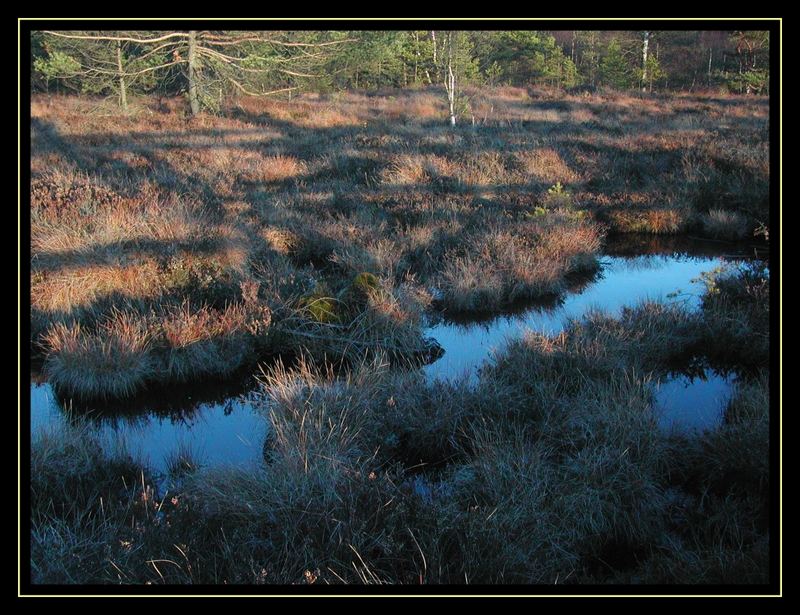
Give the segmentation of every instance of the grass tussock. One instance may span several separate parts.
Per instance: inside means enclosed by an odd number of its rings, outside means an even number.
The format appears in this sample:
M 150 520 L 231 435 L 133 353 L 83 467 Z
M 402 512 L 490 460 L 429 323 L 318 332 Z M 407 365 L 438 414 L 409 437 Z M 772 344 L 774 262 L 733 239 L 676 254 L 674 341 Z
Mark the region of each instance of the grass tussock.
M 55 388 L 65 394 L 87 398 L 127 397 L 151 384 L 191 380 L 202 376 L 223 377 L 231 374 L 257 356 L 257 346 L 264 340 L 271 321 L 269 310 L 244 303 L 230 304 L 220 311 L 204 305 L 196 309 L 186 302 L 180 306 L 166 306 L 144 318 L 133 311 L 112 311 L 111 316 L 101 321 L 94 332 L 86 332 L 80 322 L 70 326 L 60 323 L 53 325 L 43 337 L 48 352 L 44 365 L 45 375 Z
M 37 431 L 31 443 L 31 582 L 37 583 L 71 584 L 88 582 L 113 583 L 127 580 L 115 568 L 126 568 L 127 557 L 136 558 L 140 555 L 136 538 L 147 520 L 153 490 L 141 464 L 121 449 L 105 448 L 88 426 L 75 425 L 59 428 L 52 427 Z
M 676 207 L 632 208 L 613 210 L 604 215 L 605 220 L 618 232 L 641 233 L 650 233 L 660 235 L 681 233 L 689 230 L 691 226 L 689 212 L 682 208 Z
M 709 353 L 722 362 L 730 362 L 760 368 L 769 366 L 770 332 L 770 281 L 767 263 L 754 262 L 712 272 L 703 277 L 707 289 L 703 296 L 704 332 Z
M 146 329 L 141 326 L 141 322 L 123 312 L 115 312 L 99 329 L 96 334 L 85 334 L 80 323 L 69 326 L 59 323 L 49 330 L 44 339 L 50 350 L 44 366 L 45 373 L 55 386 L 70 392 L 80 392 L 88 396 L 110 395 L 119 397 L 132 394 L 154 375 L 156 366 L 149 352 L 151 340 Z
M 496 229 L 474 239 L 463 247 L 446 253 L 439 285 L 443 295 L 442 302 L 447 309 L 456 312 L 493 312 L 517 301 L 558 294 L 563 291 L 566 281 L 565 275 L 590 272 L 598 266 L 595 256 L 600 246 L 600 236 L 593 226 L 562 212 L 543 222 L 536 221 L 520 222 L 513 233 L 504 229 Z
M 748 236 L 750 230 L 746 218 L 740 213 L 733 211 L 728 211 L 721 209 L 711 209 L 705 216 L 703 220 L 703 228 L 707 235 L 713 238 L 732 240 L 738 240 Z

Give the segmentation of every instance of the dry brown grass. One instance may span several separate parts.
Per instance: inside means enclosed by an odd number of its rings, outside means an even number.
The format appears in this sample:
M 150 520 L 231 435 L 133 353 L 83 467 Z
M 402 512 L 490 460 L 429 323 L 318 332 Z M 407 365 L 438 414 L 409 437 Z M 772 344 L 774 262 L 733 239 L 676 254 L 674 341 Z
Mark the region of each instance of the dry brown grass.
M 415 155 L 403 154 L 398 156 L 390 163 L 382 174 L 382 178 L 385 182 L 390 184 L 413 185 L 426 183 L 430 180 L 427 171 L 427 162 L 424 157 Z
M 244 330 L 247 323 L 247 314 L 241 305 L 230 305 L 222 312 L 206 309 L 193 310 L 187 302 L 177 309 L 171 311 L 160 318 L 160 325 L 168 345 L 172 348 L 184 348 L 202 341 L 216 337 L 220 337 Z
M 122 267 L 106 264 L 71 268 L 68 274 L 42 275 L 39 280 L 35 281 L 31 289 L 31 304 L 34 308 L 48 312 L 69 312 L 91 307 L 92 303 L 106 296 L 114 294 L 130 299 L 153 299 L 159 297 L 164 290 L 161 284 L 161 275 L 155 261 L 148 261 L 141 264 Z
M 607 219 L 616 231 L 637 233 L 676 234 L 689 229 L 689 213 L 686 209 L 659 207 L 651 209 L 630 207 L 628 209 L 620 208 L 607 213 Z
M 272 156 L 260 160 L 260 166 L 257 174 L 254 178 L 254 181 L 281 181 L 299 176 L 305 172 L 305 165 L 294 156 Z
M 568 213 L 557 212 L 540 221 L 518 222 L 513 231 L 494 228 L 487 233 L 473 238 L 465 247 L 445 253 L 439 283 L 443 296 L 442 301 L 447 308 L 456 312 L 491 312 L 518 301 L 557 294 L 564 289 L 565 275 L 591 271 L 596 267 L 596 254 L 600 247 L 600 236 L 594 226 L 571 218 Z
M 543 148 L 527 152 L 518 152 L 516 156 L 525 173 L 535 181 L 552 184 L 559 182 L 567 184 L 579 181 L 580 176 L 567 165 L 559 153 L 551 148 Z
M 727 211 L 720 209 L 711 209 L 706 215 L 703 220 L 703 227 L 705 231 L 709 236 L 720 239 L 735 240 L 745 238 L 749 234 L 748 224 L 746 218 L 740 213 L 733 211 Z
M 34 349 L 50 324 L 81 325 L 80 334 L 94 340 L 113 307 L 149 323 L 150 314 L 181 308 L 186 302 L 218 311 L 242 302 L 242 283 L 259 288 L 252 302 L 270 310 L 273 326 L 284 318 L 296 319 L 296 302 L 323 287 L 342 293 L 354 275 L 367 271 L 380 277 L 394 300 L 361 308 L 377 320 L 416 322 L 403 315 L 417 311 L 400 296 L 423 297 L 431 286 L 448 287 L 446 307 L 496 310 L 513 299 L 560 291 L 569 272 L 590 269 L 600 240 L 592 218 L 606 223 L 612 230 L 669 233 L 689 231 L 727 237 L 740 236 L 769 221 L 766 202 L 769 174 L 765 103 L 757 99 L 603 94 L 574 96 L 543 89 L 491 88 L 469 91 L 471 110 L 456 131 L 447 127 L 442 98 L 435 89 L 376 94 L 304 95 L 287 100 L 240 98 L 226 103 L 219 115 L 204 114 L 188 121 L 178 100 L 138 100 L 134 113 L 118 117 L 105 105 L 77 97 L 36 96 L 32 102 L 31 254 Z M 407 340 L 409 329 L 385 325 L 382 336 L 391 330 Z M 343 338 L 330 347 L 346 347 Z
M 150 336 L 142 321 L 130 313 L 114 312 L 95 333 L 86 333 L 79 323 L 69 327 L 59 323 L 55 324 L 43 338 L 48 350 L 44 371 L 50 381 L 66 393 L 90 396 L 105 396 L 120 397 L 132 394 L 151 378 L 156 367 L 149 353 Z

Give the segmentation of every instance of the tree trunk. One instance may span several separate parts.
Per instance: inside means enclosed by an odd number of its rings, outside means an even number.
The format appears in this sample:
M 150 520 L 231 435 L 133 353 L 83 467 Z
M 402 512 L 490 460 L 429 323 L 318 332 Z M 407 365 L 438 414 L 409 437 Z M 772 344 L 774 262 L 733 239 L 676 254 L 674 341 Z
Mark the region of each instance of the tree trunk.
M 448 48 L 447 67 L 448 73 L 445 77 L 445 86 L 447 94 L 449 106 L 451 127 L 455 127 L 456 123 L 455 107 L 456 79 L 452 66 L 453 62 L 453 33 L 448 33 L 445 39 Z
M 646 85 L 648 81 L 648 77 L 647 72 L 648 68 L 647 66 L 648 54 L 649 38 L 650 34 L 648 31 L 644 31 L 643 34 L 642 57 L 642 65 L 643 69 L 642 78 L 642 91 L 646 91 Z
M 450 113 L 450 120 L 451 126 L 455 127 L 456 123 L 456 119 L 454 106 L 455 98 L 455 76 L 452 70 L 452 65 L 448 64 L 448 87 L 447 89 Z
M 713 53 L 713 48 L 710 47 L 709 50 L 708 77 L 707 75 L 708 86 L 710 87 L 711 85 L 712 65 Z
M 121 42 L 118 42 L 116 48 L 116 55 L 119 85 L 119 102 L 123 111 L 127 113 L 128 109 L 126 86 L 126 82 L 125 80 L 122 59 L 122 47 Z
M 576 49 L 576 38 L 577 32 L 573 30 L 572 36 L 571 55 L 571 59 L 574 64 L 576 61 L 575 53 Z
M 438 81 L 438 74 L 439 74 L 437 62 L 437 46 L 436 35 L 434 30 L 430 31 L 433 47 L 433 68 L 434 76 Z
M 189 31 L 188 44 L 188 94 L 192 116 L 198 116 L 200 109 L 199 99 L 197 90 L 196 59 L 196 39 L 197 31 Z
M 414 30 L 415 50 L 414 73 L 414 85 L 416 86 L 418 82 L 418 67 L 420 54 L 419 47 L 419 41 L 418 32 Z

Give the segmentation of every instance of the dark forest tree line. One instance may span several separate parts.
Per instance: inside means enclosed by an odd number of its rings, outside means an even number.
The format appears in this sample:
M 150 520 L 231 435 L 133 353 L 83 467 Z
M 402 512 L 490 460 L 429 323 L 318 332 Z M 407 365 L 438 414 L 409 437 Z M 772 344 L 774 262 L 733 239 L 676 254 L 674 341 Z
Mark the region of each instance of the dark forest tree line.
M 124 109 L 131 93 L 185 94 L 192 112 L 217 108 L 224 96 L 234 93 L 261 95 L 304 90 L 327 91 L 452 84 L 453 95 L 448 94 L 452 114 L 458 102 L 456 91 L 462 84 L 527 86 L 544 85 L 569 89 L 579 86 L 652 91 L 718 88 L 737 93 L 766 93 L 769 83 L 769 32 L 759 31 L 461 31 L 414 30 L 402 31 L 45 31 L 32 33 L 33 88 L 37 90 L 70 90 L 83 93 L 115 95 Z

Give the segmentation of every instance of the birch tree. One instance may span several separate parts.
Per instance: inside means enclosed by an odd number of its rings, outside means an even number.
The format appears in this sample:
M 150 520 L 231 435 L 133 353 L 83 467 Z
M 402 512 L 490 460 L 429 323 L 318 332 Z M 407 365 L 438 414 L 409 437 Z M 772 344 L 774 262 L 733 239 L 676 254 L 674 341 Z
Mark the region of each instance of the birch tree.
M 646 91 L 648 80 L 648 51 L 650 36 L 650 31 L 643 31 L 642 54 L 642 73 L 641 88 L 643 92 Z
M 440 76 L 444 85 L 448 106 L 448 114 L 451 127 L 456 125 L 458 115 L 469 105 L 463 94 L 462 83 L 479 77 L 478 63 L 472 54 L 473 46 L 467 32 L 455 31 L 441 31 L 437 33 L 438 45 L 437 58 L 439 62 L 435 72 Z
M 456 89 L 456 74 L 454 70 L 453 63 L 454 59 L 453 46 L 454 32 L 445 32 L 444 44 L 447 50 L 447 64 L 444 82 L 449 106 L 450 120 L 451 126 L 455 127 L 456 123 L 455 107 Z

